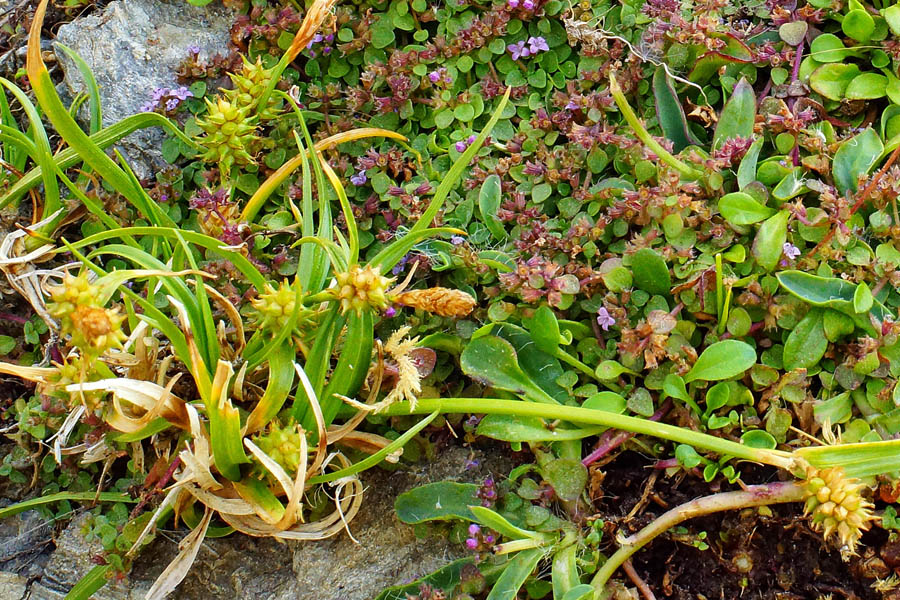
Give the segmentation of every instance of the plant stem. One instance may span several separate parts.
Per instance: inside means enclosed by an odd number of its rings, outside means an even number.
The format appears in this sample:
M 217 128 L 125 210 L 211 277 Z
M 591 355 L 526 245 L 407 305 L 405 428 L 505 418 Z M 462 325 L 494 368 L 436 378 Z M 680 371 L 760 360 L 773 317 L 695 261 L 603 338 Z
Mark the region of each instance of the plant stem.
M 656 600 L 655 596 L 650 588 L 647 584 L 637 573 L 630 560 L 625 560 L 622 566 L 623 569 L 635 585 L 645 600 Z
M 582 460 L 582 464 L 586 467 L 595 462 L 635 435 L 633 432 L 607 430 L 603 434 L 598 442 L 597 447 L 586 457 Z M 650 421 L 659 421 L 672 409 L 672 403 L 671 399 L 667 399 L 665 403 L 652 415 L 649 418 Z
M 560 348 L 558 348 L 555 357 L 572 366 L 587 375 L 595 379 L 597 379 L 595 372 L 588 366 Z
M 695 517 L 723 511 L 775 504 L 802 501 L 804 493 L 804 486 L 796 482 L 778 482 L 767 484 L 749 486 L 744 490 L 720 493 L 695 499 L 666 512 L 636 534 L 621 540 L 621 546 L 601 567 L 590 583 L 595 588 L 594 600 L 605 600 L 608 596 L 606 584 L 614 572 L 637 551 L 662 533 L 684 521 Z
M 719 334 L 723 333 L 726 325 L 723 314 L 724 302 L 724 279 L 722 255 L 720 252 L 715 255 L 716 281 L 716 296 L 717 308 L 718 326 L 717 330 Z
M 549 539 L 545 537 L 536 538 L 520 539 L 507 542 L 498 545 L 494 547 L 493 552 L 496 555 L 508 554 L 510 553 L 528 549 L 540 547 L 548 543 Z
M 616 79 L 615 74 L 610 72 L 610 92 L 623 116 L 640 141 L 659 157 L 659 159 L 678 171 L 684 178 L 696 181 L 702 179 L 703 173 L 678 159 L 662 147 L 649 133 L 640 121 L 627 101 Z
M 575 423 L 605 426 L 686 444 L 723 455 L 765 464 L 792 471 L 795 460 L 786 452 L 753 448 L 728 440 L 683 428 L 646 419 L 622 415 L 606 411 L 577 407 L 490 398 L 449 398 L 445 399 L 419 399 L 414 410 L 410 410 L 409 402 L 399 402 L 390 406 L 380 414 L 394 416 L 414 414 L 443 413 L 464 413 L 497 414 L 543 418 L 551 420 L 561 419 Z

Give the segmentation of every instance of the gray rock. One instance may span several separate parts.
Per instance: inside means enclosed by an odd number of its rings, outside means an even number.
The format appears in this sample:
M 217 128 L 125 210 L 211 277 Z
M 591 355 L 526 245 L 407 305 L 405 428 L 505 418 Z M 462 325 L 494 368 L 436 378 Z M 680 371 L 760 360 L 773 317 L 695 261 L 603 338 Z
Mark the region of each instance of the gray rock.
M 93 557 L 104 552 L 99 540 L 87 541 L 81 532 L 90 516 L 88 513 L 82 513 L 71 521 L 56 540 L 56 549 L 52 554 L 39 581 L 32 585 L 27 596 L 28 600 L 56 600 L 64 598 L 70 588 L 94 566 Z M 131 595 L 127 585 L 116 584 L 107 584 L 94 598 L 101 600 L 129 600 L 139 598 L 143 595 Z
M 111 125 L 132 114 L 136 114 L 157 87 L 173 87 L 177 85 L 175 70 L 188 55 L 187 48 L 193 45 L 200 48 L 200 58 L 207 58 L 218 53 L 227 54 L 233 13 L 216 2 L 202 8 L 193 6 L 182 0 L 167 2 L 156 0 L 121 0 L 110 3 L 102 12 L 78 19 L 60 27 L 56 40 L 77 52 L 90 67 L 97 81 L 101 96 L 104 126 Z M 138 177 L 145 178 L 166 165 L 158 148 L 166 136 L 160 129 L 137 131 L 117 146 L 129 160 Z M 86 90 L 84 82 L 74 62 L 60 49 L 56 54 L 65 73 L 64 83 L 73 96 Z
M 438 480 L 481 481 L 488 475 L 501 476 L 512 468 L 507 460 L 476 452 L 473 456 L 480 464 L 467 470 L 470 451 L 458 446 L 443 452 L 435 460 L 414 468 L 390 473 L 376 469 L 365 474 L 365 501 L 359 514 L 350 524 L 350 529 L 358 544 L 345 533 L 321 542 L 287 543 L 235 534 L 226 538 L 206 540 L 189 574 L 173 595 L 181 600 L 234 600 L 241 597 L 259 600 L 370 600 L 386 587 L 421 577 L 461 555 L 461 548 L 451 548 L 445 538 L 416 538 L 412 527 L 399 522 L 392 508 L 397 495 L 414 487 Z M 42 579 L 32 586 L 29 600 L 57 600 L 91 568 L 91 556 L 98 551 L 96 545 L 87 544 L 80 535 L 81 521 L 77 519 L 64 531 Z M 138 600 L 177 553 L 177 543 L 186 534 L 165 531 L 138 557 L 126 583 L 104 588 L 96 597 L 102 600 Z
M 26 596 L 28 579 L 18 574 L 0 571 L 0 600 L 21 600 Z

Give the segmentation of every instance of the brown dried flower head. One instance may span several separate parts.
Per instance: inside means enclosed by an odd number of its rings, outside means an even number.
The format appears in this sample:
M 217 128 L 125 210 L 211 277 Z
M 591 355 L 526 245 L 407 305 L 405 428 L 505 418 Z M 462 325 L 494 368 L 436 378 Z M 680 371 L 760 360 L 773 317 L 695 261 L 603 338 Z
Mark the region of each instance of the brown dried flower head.
M 440 287 L 434 287 L 426 289 L 406 291 L 391 297 L 392 301 L 401 305 L 419 309 L 445 317 L 463 317 L 469 315 L 476 305 L 476 300 L 469 294 L 460 290 Z

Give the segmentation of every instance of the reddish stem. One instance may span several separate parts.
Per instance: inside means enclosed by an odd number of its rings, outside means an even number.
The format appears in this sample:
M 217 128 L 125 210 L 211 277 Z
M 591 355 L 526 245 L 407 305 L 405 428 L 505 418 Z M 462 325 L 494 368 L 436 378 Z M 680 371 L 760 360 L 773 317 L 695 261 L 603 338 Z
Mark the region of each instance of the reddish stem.
M 8 321 L 23 325 L 27 323 L 28 319 L 19 315 L 14 314 L 10 313 L 0 313 L 0 320 Z
M 611 429 L 603 433 L 600 438 L 594 451 L 582 460 L 583 465 L 587 467 L 601 458 L 634 436 L 636 434 L 630 432 Z M 652 421 L 660 421 L 671 410 L 672 406 L 671 399 L 667 399 L 664 403 L 653 415 L 648 418 Z

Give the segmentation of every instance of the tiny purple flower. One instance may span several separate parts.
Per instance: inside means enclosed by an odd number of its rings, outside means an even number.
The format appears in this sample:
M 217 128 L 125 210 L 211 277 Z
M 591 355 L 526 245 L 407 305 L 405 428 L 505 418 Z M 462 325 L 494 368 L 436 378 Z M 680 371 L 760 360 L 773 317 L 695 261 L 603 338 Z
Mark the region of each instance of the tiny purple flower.
M 329 43 L 333 42 L 334 38 L 334 34 L 329 33 L 329 34 L 324 37 L 325 41 Z
M 531 0 L 524 0 L 523 4 L 522 5 L 524 9 L 530 11 L 534 9 L 534 2 Z
M 608 311 L 605 307 L 598 308 L 596 320 L 598 324 L 604 331 L 608 331 L 610 326 L 615 325 L 615 319 L 610 315 Z
M 484 537 L 484 542 L 488 544 L 493 544 L 495 540 L 495 536 L 489 534 Z
M 328 46 L 327 46 L 322 49 L 323 54 L 328 55 L 332 51 L 332 47 Z
M 316 34 L 313 38 L 313 43 L 320 43 L 324 40 L 324 36 L 320 34 Z
M 477 550 L 479 543 L 477 539 L 471 538 L 467 538 L 465 543 L 466 543 L 467 548 L 471 550 Z
M 393 267 L 392 272 L 393 275 L 399 275 L 404 270 L 407 263 L 409 259 L 409 254 L 405 254 L 397 264 Z
M 530 50 L 532 54 L 536 54 L 542 51 L 549 51 L 549 47 L 545 39 L 541 35 L 536 37 L 530 37 L 528 41 Z
M 459 141 L 455 143 L 455 148 L 458 152 L 462 153 L 463 152 L 467 149 L 468 145 L 465 141 Z
M 388 318 L 392 318 L 392 317 L 396 316 L 397 312 L 395 308 L 391 306 L 384 310 L 384 316 Z
M 507 49 L 511 54 L 513 60 L 517 60 L 520 58 L 528 56 L 528 51 L 525 47 L 525 41 L 520 41 L 516 43 L 508 45 Z
M 458 235 L 454 235 L 452 236 L 451 237 L 451 242 L 454 246 L 458 246 L 464 244 L 466 239 L 462 236 Z
M 183 101 L 190 97 L 193 97 L 194 95 L 186 86 L 182 86 L 177 89 L 172 91 L 172 94 L 180 100 Z
M 570 99 L 568 103 L 565 107 L 568 110 L 577 110 L 581 107 L 580 106 L 574 99 Z
M 152 112 L 154 111 L 156 107 L 156 103 L 154 102 L 147 102 L 140 107 L 140 111 L 143 112 Z
M 429 73 L 428 76 L 429 80 L 433 83 L 437 83 L 441 79 L 441 75 L 437 70 Z
M 169 88 L 160 87 L 154 89 L 151 96 L 152 101 L 156 102 L 163 98 L 164 96 L 168 95 L 170 91 Z
M 350 176 L 350 181 L 353 185 L 358 186 L 365 184 L 368 180 L 365 170 L 362 170 L 355 173 L 354 175 Z
M 479 525 L 472 523 L 468 528 L 468 533 L 472 536 L 474 536 L 480 533 L 481 529 Z
M 194 55 L 198 55 L 199 54 L 201 50 L 199 46 L 197 45 L 192 45 L 194 44 L 187 46 L 187 52 Z
M 509 8 L 513 9 L 518 8 L 519 4 L 520 4 L 519 0 L 508 0 L 507 4 Z
M 316 52 L 311 50 L 309 53 L 309 55 L 311 58 L 315 58 L 317 56 Z
M 786 257 L 791 260 L 795 259 L 800 256 L 801 252 L 800 249 L 789 242 L 785 242 L 783 245 L 783 252 Z
M 466 141 L 467 145 L 470 145 L 474 143 L 477 139 L 477 135 L 473 134 L 468 137 Z
M 179 100 L 176 98 L 169 98 L 171 99 L 167 100 L 165 106 L 167 111 L 173 111 L 177 108 L 179 104 Z

